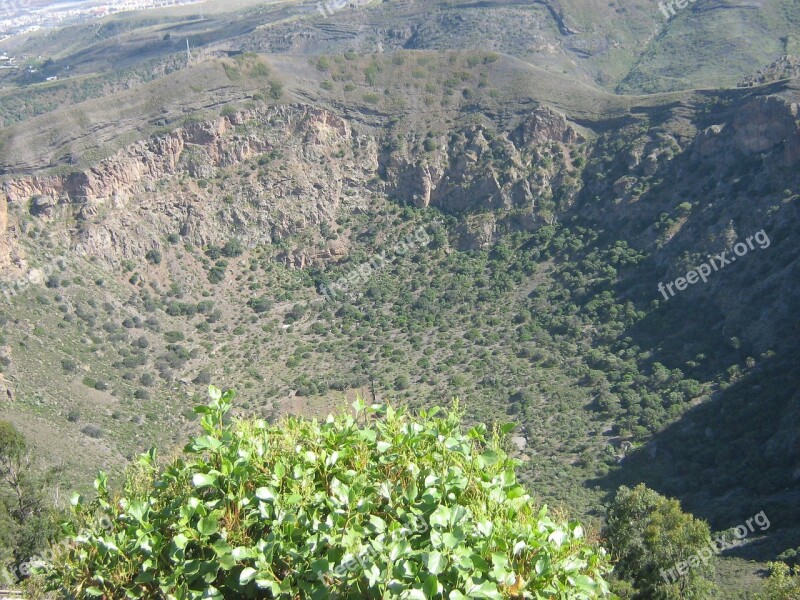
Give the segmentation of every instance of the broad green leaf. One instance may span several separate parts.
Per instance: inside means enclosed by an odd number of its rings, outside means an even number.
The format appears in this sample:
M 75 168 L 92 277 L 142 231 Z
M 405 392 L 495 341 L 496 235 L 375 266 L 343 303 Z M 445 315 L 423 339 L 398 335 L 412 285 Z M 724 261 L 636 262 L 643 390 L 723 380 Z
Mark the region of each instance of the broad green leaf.
M 470 598 L 476 598 L 494 600 L 503 600 L 503 596 L 494 583 L 486 581 L 477 586 L 472 587 L 467 593 Z
M 548 541 L 552 543 L 557 547 L 562 546 L 565 541 L 567 536 L 563 530 L 557 529 L 551 533 L 548 537 Z
M 431 574 L 425 578 L 423 585 L 423 591 L 427 599 L 433 599 L 438 593 L 438 588 L 439 584 L 437 578 L 435 574 Z
M 245 585 L 251 581 L 254 580 L 258 572 L 255 568 L 247 567 L 242 570 L 239 577 L 239 582 L 241 585 Z
M 526 489 L 522 486 L 517 486 L 513 487 L 506 492 L 508 499 L 512 499 L 511 500 L 525 496 L 527 493 Z
M 585 575 L 577 575 L 574 579 L 574 583 L 577 588 L 590 593 L 594 593 L 597 589 L 597 583 L 591 578 Z
M 450 522 L 451 514 L 450 510 L 447 506 L 441 505 L 435 509 L 430 518 L 430 522 L 431 526 L 448 527 Z
M 276 497 L 276 492 L 270 488 L 266 487 L 261 487 L 257 489 L 255 494 L 257 498 L 267 501 L 273 501 Z
M 485 465 L 488 466 L 492 466 L 497 463 L 500 457 L 496 451 L 492 450 L 485 450 L 481 455 Z
M 214 437 L 208 436 L 201 436 L 193 439 L 193 446 L 196 451 L 205 449 L 214 451 L 222 446 L 222 442 Z
M 197 529 L 199 534 L 203 537 L 208 537 L 212 535 L 218 531 L 218 522 L 216 518 L 212 516 L 208 516 L 201 519 L 198 523 Z
M 212 474 L 196 473 L 192 478 L 193 485 L 198 488 L 212 486 L 216 484 L 217 480 L 217 476 Z
M 444 571 L 446 564 L 446 560 L 443 555 L 439 552 L 434 551 L 428 554 L 427 560 L 426 564 L 428 572 L 434 575 L 438 575 Z
M 257 549 L 253 548 L 237 547 L 230 551 L 235 560 L 240 561 L 251 558 L 255 558 L 258 554 Z

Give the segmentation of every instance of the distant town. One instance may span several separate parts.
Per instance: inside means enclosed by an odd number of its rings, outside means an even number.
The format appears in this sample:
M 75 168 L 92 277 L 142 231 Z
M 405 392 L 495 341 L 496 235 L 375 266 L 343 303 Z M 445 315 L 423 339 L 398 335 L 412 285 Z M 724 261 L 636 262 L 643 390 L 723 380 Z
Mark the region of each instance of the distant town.
M 62 2 L 43 7 L 33 7 L 25 0 L 12 0 L 0 3 L 0 38 L 70 24 L 102 18 L 114 13 L 195 4 L 203 4 L 207 0 L 107 0 L 103 2 Z

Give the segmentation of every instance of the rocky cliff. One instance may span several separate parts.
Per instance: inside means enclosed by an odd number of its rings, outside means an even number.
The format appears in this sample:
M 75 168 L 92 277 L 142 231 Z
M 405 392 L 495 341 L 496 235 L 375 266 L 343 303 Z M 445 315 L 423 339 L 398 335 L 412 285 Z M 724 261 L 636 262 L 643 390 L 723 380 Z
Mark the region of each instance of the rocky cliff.
M 335 223 L 339 209 L 367 208 L 370 192 L 384 192 L 415 206 L 435 206 L 445 211 L 525 208 L 533 226 L 543 210 L 545 222 L 555 219 L 551 189 L 578 175 L 570 160 L 570 149 L 584 140 L 563 116 L 547 108 L 537 109 L 508 131 L 498 131 L 490 124 L 465 126 L 435 139 L 410 135 L 391 148 L 385 133 L 359 123 L 348 122 L 330 111 L 297 104 L 278 108 L 240 112 L 211 121 L 194 123 L 131 145 L 91 168 L 66 174 L 7 178 L 3 183 L 4 199 L 18 217 L 3 225 L 5 245 L 0 246 L 0 263 L 7 266 L 15 252 L 14 235 L 32 219 L 46 224 L 50 234 L 79 253 L 98 256 L 110 265 L 124 259 L 140 259 L 171 233 L 179 233 L 194 245 L 218 244 L 234 234 L 250 246 L 282 239 L 312 225 Z M 288 264 L 302 265 L 321 248 L 307 247 L 287 253 Z
M 644 132 L 636 121 L 616 130 L 601 122 L 593 124 L 597 132 L 571 123 L 566 116 L 542 105 L 498 125 L 489 119 L 467 119 L 446 131 L 384 130 L 305 104 L 239 111 L 210 121 L 196 122 L 130 145 L 92 168 L 65 174 L 5 178 L 0 211 L 0 266 L 21 265 L 23 254 L 14 241 L 35 222 L 45 223 L 50 236 L 78 253 L 97 256 L 111 265 L 125 259 L 141 260 L 149 250 L 160 247 L 168 235 L 178 233 L 194 245 L 219 244 L 234 235 L 250 246 L 275 242 L 322 223 L 335 228 L 339 214 L 368 208 L 371 194 L 385 193 L 401 202 L 457 214 L 501 211 L 489 220 L 465 220 L 462 241 L 465 247 L 483 246 L 508 229 L 532 229 L 551 224 L 576 210 L 602 221 L 637 221 L 650 224 L 683 200 L 702 202 L 704 193 L 727 199 L 715 209 L 719 219 L 735 205 L 752 201 L 734 193 L 744 186 L 730 180 L 743 160 L 761 160 L 754 182 L 760 190 L 791 187 L 800 157 L 800 131 L 797 102 L 789 95 L 756 96 L 727 111 L 719 123 L 708 124 L 702 110 L 688 111 L 684 105 L 665 109 L 663 123 Z M 346 237 L 332 249 L 321 237 L 313 235 L 283 255 L 288 265 L 306 267 L 313 259 L 340 255 L 346 251 Z M 665 238 L 650 225 L 641 231 L 639 242 L 645 245 L 684 244 L 689 252 L 693 242 L 675 226 Z M 726 223 L 709 223 L 707 213 L 701 225 L 714 231 L 726 232 Z M 619 199 L 612 207 L 590 200 L 599 197 Z M 743 229 L 756 227 L 757 219 L 745 218 Z M 674 182 L 669 188 L 661 184 L 665 178 Z
M 125 258 L 142 258 L 148 250 L 158 246 L 167 235 L 178 232 L 197 245 L 220 242 L 234 233 L 251 246 L 280 239 L 307 225 L 333 221 L 341 203 L 364 203 L 367 198 L 357 192 L 376 169 L 377 153 L 374 137 L 354 135 L 349 124 L 330 112 L 298 104 L 260 111 L 241 112 L 212 121 L 189 124 L 174 131 L 133 144 L 92 168 L 63 175 L 46 175 L 5 179 L 3 186 L 3 209 L 8 204 L 19 217 L 6 224 L 6 210 L 0 222 L 6 233 L 0 264 L 8 264 L 14 251 L 13 236 L 7 235 L 32 219 L 48 224 L 48 231 L 65 240 L 76 252 L 98 256 L 110 264 Z

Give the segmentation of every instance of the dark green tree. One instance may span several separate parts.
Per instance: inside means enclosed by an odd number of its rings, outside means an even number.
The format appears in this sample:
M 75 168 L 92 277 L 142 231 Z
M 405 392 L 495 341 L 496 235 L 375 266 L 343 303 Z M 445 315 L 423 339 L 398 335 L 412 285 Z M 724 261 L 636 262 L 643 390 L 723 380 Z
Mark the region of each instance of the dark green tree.
M 715 554 L 708 525 L 682 510 L 677 500 L 666 498 L 641 484 L 633 489 L 622 486 L 607 512 L 607 523 L 604 533 L 607 545 L 616 563 L 615 573 L 619 579 L 626 580 L 633 588 L 632 598 L 639 600 L 698 600 L 710 597 L 713 590 L 712 580 Z
M 0 549 L 0 566 L 17 576 L 26 576 L 28 572 L 20 572 L 18 566 L 28 561 L 45 547 L 54 530 L 53 511 L 44 493 L 55 481 L 59 470 L 53 470 L 43 473 L 34 469 L 31 449 L 23 435 L 9 421 L 0 421 Z

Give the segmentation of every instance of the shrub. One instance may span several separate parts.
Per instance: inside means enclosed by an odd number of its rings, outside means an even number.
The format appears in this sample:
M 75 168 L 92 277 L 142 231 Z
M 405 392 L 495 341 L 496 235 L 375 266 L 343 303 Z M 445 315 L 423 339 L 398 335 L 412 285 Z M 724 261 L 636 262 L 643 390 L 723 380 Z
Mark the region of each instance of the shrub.
M 206 370 L 201 370 L 197 375 L 192 382 L 198 385 L 208 385 L 211 380 L 211 376 L 210 372 Z
M 251 298 L 247 304 L 254 312 L 259 313 L 263 313 L 268 311 L 272 308 L 274 304 L 269 298 L 263 296 L 258 298 Z
M 769 563 L 770 572 L 770 576 L 767 581 L 765 594 L 756 596 L 756 600 L 795 600 L 800 597 L 800 570 L 796 567 L 793 569 L 786 564 L 779 562 L 774 563 Z
M 365 80 L 369 85 L 373 86 L 377 84 L 379 68 L 377 64 L 373 63 L 366 67 L 364 71 Z
M 81 432 L 91 438 L 98 439 L 102 437 L 102 430 L 98 427 L 94 425 L 87 425 L 81 429 Z
M 151 249 L 146 253 L 145 257 L 148 262 L 152 264 L 157 265 L 161 263 L 163 259 L 162 253 L 156 249 Z
M 224 280 L 225 276 L 225 267 L 219 266 L 218 265 L 211 268 L 208 273 L 208 278 L 209 282 L 213 284 L 217 284 Z
M 88 503 L 80 497 L 74 500 L 74 520 L 61 526 L 72 540 L 58 547 L 53 562 L 43 569 L 49 588 L 74 594 L 113 597 L 246 598 L 269 597 L 316 598 L 508 598 L 512 597 L 609 598 L 608 587 L 603 578 L 610 568 L 603 549 L 588 544 L 581 524 L 553 522 L 545 508 L 537 509 L 515 478 L 516 462 L 503 453 L 501 435 L 487 436 L 483 424 L 462 434 L 457 407 L 440 417 L 436 409 L 421 412 L 418 420 L 389 407 L 355 404 L 357 414 L 332 417 L 324 422 L 290 418 L 274 427 L 261 420 L 224 423 L 233 396 L 211 387 L 212 403 L 198 408 L 204 433 L 190 440 L 182 455 L 164 469 L 157 468 L 155 450 L 143 456 L 129 474 L 124 496 L 112 496 L 105 473 L 96 479 L 97 498 Z
M 410 386 L 410 381 L 408 375 L 403 374 L 397 377 L 394 382 L 394 386 L 395 390 L 400 391 L 408 389 Z
M 271 81 L 269 85 L 270 91 L 269 89 L 269 94 L 272 99 L 279 100 L 283 95 L 283 84 L 278 81 Z
M 244 252 L 244 248 L 242 243 L 238 238 L 233 238 L 224 245 L 221 251 L 223 255 L 229 258 L 239 257 Z
M 796 567 L 800 566 L 800 547 L 796 549 L 789 549 L 779 554 L 777 558 L 791 567 Z
M 169 331 L 164 333 L 164 338 L 167 343 L 175 343 L 180 342 L 185 340 L 185 336 L 182 332 L 178 331 Z

